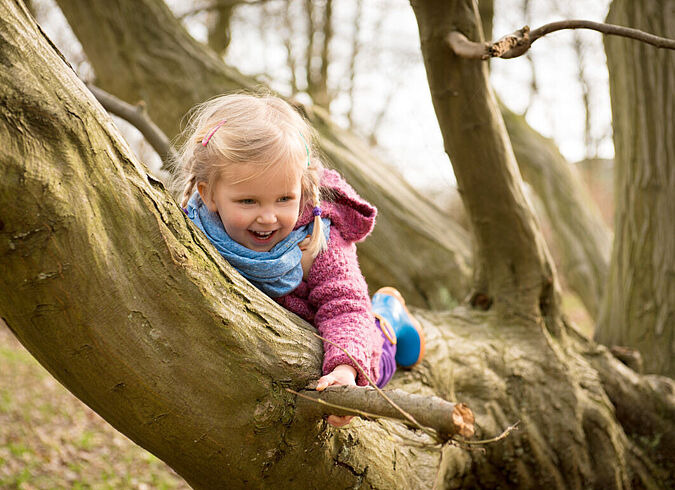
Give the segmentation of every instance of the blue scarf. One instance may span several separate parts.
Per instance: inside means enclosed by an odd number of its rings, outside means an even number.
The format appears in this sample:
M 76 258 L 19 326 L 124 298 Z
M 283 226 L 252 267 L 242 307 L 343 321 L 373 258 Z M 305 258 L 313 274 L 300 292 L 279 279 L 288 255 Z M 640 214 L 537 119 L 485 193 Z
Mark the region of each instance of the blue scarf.
M 297 245 L 313 232 L 313 222 L 292 231 L 288 236 L 278 243 L 269 252 L 260 252 L 249 249 L 232 240 L 227 233 L 218 214 L 208 210 L 201 199 L 198 192 L 194 192 L 189 201 L 186 210 L 188 216 L 206 235 L 223 257 L 247 279 L 269 296 L 274 298 L 282 296 L 291 292 L 301 283 L 303 274 L 301 263 L 302 252 Z M 322 217 L 326 239 L 328 240 L 331 221 Z

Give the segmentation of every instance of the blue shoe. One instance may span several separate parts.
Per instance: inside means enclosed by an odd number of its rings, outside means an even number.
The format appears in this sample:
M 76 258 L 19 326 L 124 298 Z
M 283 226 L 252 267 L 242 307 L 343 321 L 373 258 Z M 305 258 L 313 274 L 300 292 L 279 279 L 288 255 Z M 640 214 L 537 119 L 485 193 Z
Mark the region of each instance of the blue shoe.
M 394 338 L 390 339 L 397 349 L 395 358 L 398 365 L 408 368 L 417 365 L 422 359 L 425 352 L 425 338 L 421 326 L 408 310 L 400 292 L 391 287 L 385 287 L 378 290 L 372 298 L 372 308 L 375 316 L 384 321 L 383 330 L 388 338 L 387 331 L 394 334 Z

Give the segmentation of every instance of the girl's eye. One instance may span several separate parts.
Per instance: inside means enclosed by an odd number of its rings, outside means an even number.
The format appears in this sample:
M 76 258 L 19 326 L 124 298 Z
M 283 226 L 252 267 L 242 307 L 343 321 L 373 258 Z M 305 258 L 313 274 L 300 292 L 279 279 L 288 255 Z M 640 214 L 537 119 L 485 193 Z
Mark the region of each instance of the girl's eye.
M 290 196 L 284 196 L 279 199 L 280 202 L 287 202 L 292 200 L 293 198 Z
M 253 204 L 256 202 L 252 199 L 242 199 L 238 201 L 240 204 L 251 205 L 249 204 Z

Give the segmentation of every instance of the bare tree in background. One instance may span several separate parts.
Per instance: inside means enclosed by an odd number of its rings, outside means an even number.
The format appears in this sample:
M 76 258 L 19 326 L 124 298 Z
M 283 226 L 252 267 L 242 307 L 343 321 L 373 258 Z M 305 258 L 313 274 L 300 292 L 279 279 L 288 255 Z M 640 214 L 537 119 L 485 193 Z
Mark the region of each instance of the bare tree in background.
M 530 82 L 528 103 L 523 112 L 526 116 L 532 105 L 532 101 L 537 95 L 539 91 L 538 81 L 535 62 L 534 61 L 532 52 L 528 52 L 526 56 L 531 78 Z M 532 5 L 530 0 L 523 0 L 522 7 L 523 17 L 527 25 L 531 25 L 532 21 L 531 11 Z
M 577 76 L 583 109 L 584 127 L 583 135 L 584 151 L 585 149 L 584 159 L 591 159 L 597 158 L 598 148 L 598 141 L 593 135 L 593 106 L 591 102 L 594 96 L 593 89 L 594 85 L 590 79 L 587 67 L 588 63 L 587 56 L 588 45 L 584 42 L 584 33 L 580 30 L 573 30 L 572 35 L 571 48 L 577 61 Z M 556 2 L 555 7 L 561 18 L 572 18 L 571 9 L 569 3 L 564 3 Z
M 675 52 L 667 50 L 656 50 L 640 43 L 633 43 L 623 38 L 607 37 L 605 41 L 609 70 L 616 154 L 615 161 L 615 238 L 605 296 L 596 334 L 597 340 L 607 345 L 627 346 L 641 351 L 646 371 L 675 377 L 675 234 L 672 229 L 675 209 Z M 621 25 L 629 25 L 670 38 L 675 38 L 675 3 L 671 0 L 655 0 L 651 2 L 633 2 L 629 0 L 614 0 L 608 15 L 608 22 Z
M 231 40 L 231 22 L 234 10 L 238 2 L 221 2 L 216 3 L 210 10 L 207 17 L 208 35 L 208 46 L 222 57 L 224 56 Z

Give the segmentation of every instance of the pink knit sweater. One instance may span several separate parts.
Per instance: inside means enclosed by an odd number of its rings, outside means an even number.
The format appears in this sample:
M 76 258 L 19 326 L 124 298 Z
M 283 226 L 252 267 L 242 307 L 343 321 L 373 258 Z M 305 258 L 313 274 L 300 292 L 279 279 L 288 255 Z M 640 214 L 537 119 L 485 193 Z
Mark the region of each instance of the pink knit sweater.
M 302 282 L 293 292 L 276 299 L 281 305 L 315 325 L 321 336 L 342 347 L 353 357 L 375 383 L 379 376 L 379 364 L 383 340 L 376 328 L 367 286 L 358 264 L 355 243 L 363 240 L 372 231 L 377 210 L 358 195 L 334 170 L 324 170 L 320 185 L 332 191 L 332 199 L 321 202 L 322 216 L 331 219 L 329 247 L 317 256 L 309 272 L 307 280 Z M 344 364 L 352 365 L 357 371 L 357 385 L 366 386 L 369 382 L 344 352 L 328 342 L 324 342 L 323 374 L 329 374 L 337 365 Z M 307 224 L 313 219 L 311 205 L 302 213 L 296 227 Z

